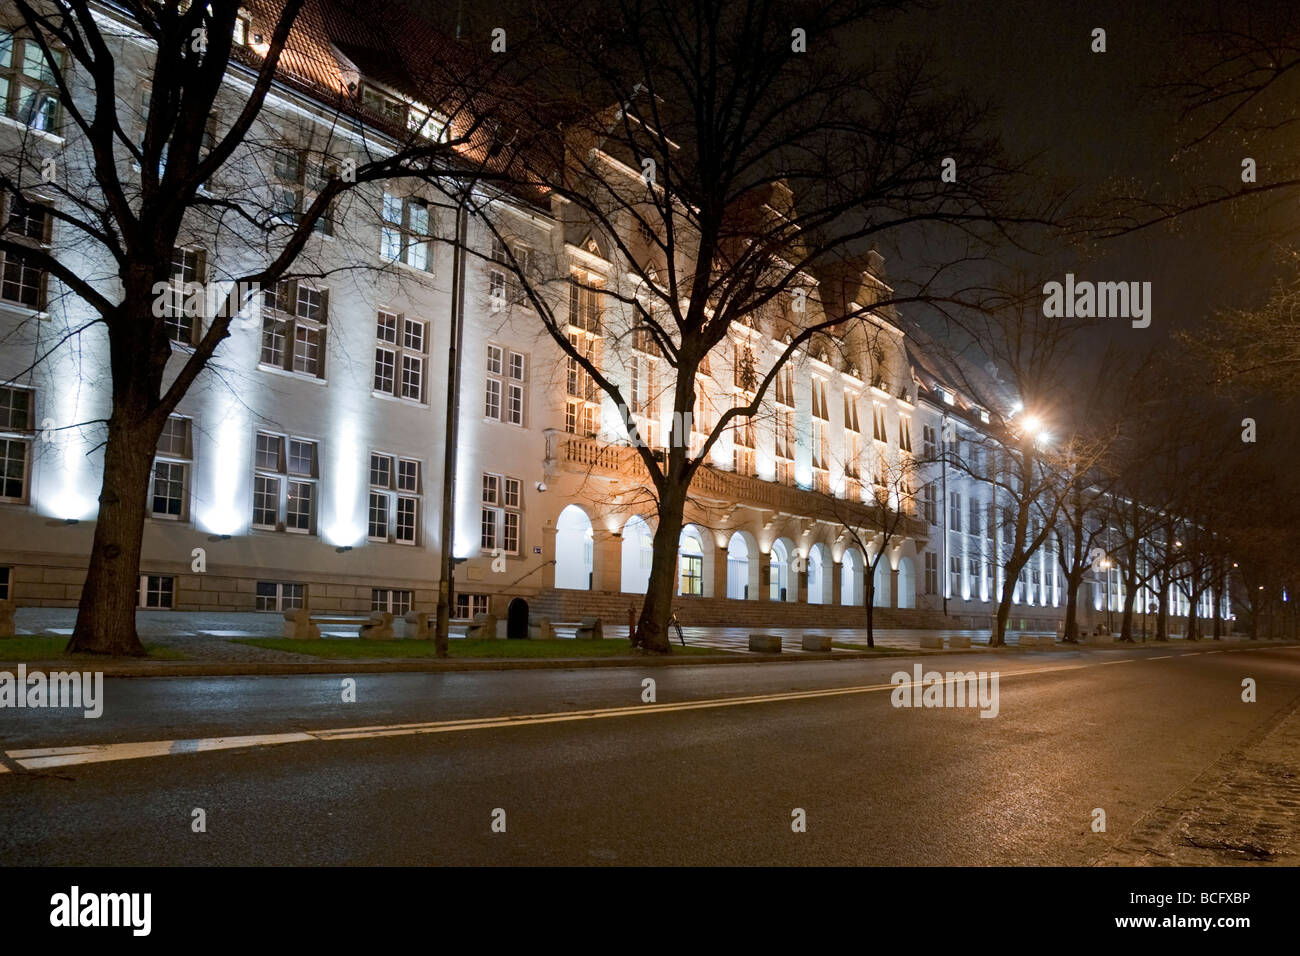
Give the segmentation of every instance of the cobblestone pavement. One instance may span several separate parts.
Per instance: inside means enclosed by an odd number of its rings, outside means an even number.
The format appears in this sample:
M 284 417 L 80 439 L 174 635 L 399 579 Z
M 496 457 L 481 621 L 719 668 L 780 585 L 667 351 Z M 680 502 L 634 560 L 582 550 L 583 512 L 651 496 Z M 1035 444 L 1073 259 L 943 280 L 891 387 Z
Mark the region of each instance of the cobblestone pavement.
M 1221 758 L 1189 785 L 1142 818 L 1122 842 L 1098 861 L 1099 865 L 1148 866 L 1300 865 L 1300 836 L 1296 833 L 1300 822 L 1300 697 L 1296 698 L 1283 718 L 1275 720 Z

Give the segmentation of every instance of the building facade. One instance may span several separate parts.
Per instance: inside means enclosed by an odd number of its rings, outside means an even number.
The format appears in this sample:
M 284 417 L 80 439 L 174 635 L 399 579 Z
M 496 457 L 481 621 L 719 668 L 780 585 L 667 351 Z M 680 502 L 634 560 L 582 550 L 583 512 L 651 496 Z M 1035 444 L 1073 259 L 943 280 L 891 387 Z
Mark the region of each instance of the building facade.
M 416 183 L 358 192 L 332 213 L 306 252 L 316 274 L 258 292 L 167 426 L 155 458 L 140 584 L 141 608 L 232 612 L 434 610 L 443 547 L 456 557 L 454 617 L 504 611 L 515 596 L 562 621 L 596 612 L 621 622 L 648 582 L 655 509 L 623 415 L 542 328 L 507 261 L 557 278 L 555 308 L 567 318 L 568 339 L 625 391 L 640 437 L 657 449 L 672 435 L 670 368 L 599 292 L 624 275 L 608 243 L 575 227 L 558 201 L 481 193 L 494 227 L 471 219 L 462 289 L 452 263 L 455 212 L 438 192 Z M 989 415 L 924 359 L 925 343 L 889 309 L 880 309 L 826 348 L 799 353 L 778 376 L 761 415 L 738 421 L 715 443 L 694 481 L 679 553 L 678 615 L 687 623 L 858 626 L 863 622 L 871 566 L 877 624 L 987 626 L 1003 584 L 1001 503 L 976 462 L 960 470 L 941 463 L 943 452 L 979 457 Z M 24 606 L 75 606 L 90 548 L 102 460 L 98 448 L 108 407 L 103 332 L 88 327 L 86 305 L 16 255 L 7 255 L 0 285 L 0 523 L 0 594 Z M 366 73 L 363 55 L 328 34 L 303 39 L 314 67 L 273 90 L 249 179 L 213 183 L 213 191 L 261 189 L 291 218 L 312 200 L 312 184 L 350 152 L 374 151 L 392 127 L 437 131 L 438 116 L 407 89 Z M 32 142 L 76 170 L 78 150 L 31 44 L 9 23 L 0 39 L 9 94 L 0 121 L 0 155 L 30 154 Z M 737 325 L 706 363 L 689 429 L 692 447 L 701 448 L 722 410 L 752 397 L 753 380 L 784 350 L 788 315 Z M 177 363 L 193 347 L 211 313 L 190 306 L 189 290 L 237 273 L 247 247 L 198 226 L 172 259 L 173 288 L 163 298 Z M 1016 583 L 1012 626 L 1054 629 L 1065 602 L 1050 540 Z M 32 243 L 72 258 L 56 217 L 59 191 L 37 185 L 0 215 Z M 440 522 L 454 290 L 464 304 L 463 338 L 456 356 L 458 429 L 452 525 Z M 880 258 L 865 258 L 839 308 L 866 309 L 888 292 Z M 151 50 L 128 30 L 119 37 L 121 76 L 147 82 Z M 1085 623 L 1123 604 L 1114 577 L 1086 584 Z M 346 126 L 308 81 L 347 88 L 365 108 Z M 255 56 L 261 28 L 255 8 L 235 38 Z M 124 129 L 139 117 L 138 102 L 122 103 Z M 90 251 L 84 273 L 103 272 L 105 264 Z M 232 71 L 232 91 L 246 89 L 248 76 Z M 881 502 L 898 517 L 885 534 Z

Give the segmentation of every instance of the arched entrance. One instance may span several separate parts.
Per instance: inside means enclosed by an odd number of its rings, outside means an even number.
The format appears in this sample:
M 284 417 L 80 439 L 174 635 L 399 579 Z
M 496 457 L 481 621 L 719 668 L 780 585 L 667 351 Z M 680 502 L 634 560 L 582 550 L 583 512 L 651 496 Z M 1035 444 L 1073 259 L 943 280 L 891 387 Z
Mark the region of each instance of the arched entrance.
M 526 600 L 521 597 L 516 597 L 509 603 L 507 611 L 507 639 L 528 639 L 529 606 Z
M 797 600 L 797 576 L 794 571 L 793 560 L 796 556 L 792 542 L 782 537 L 773 542 L 769 558 L 770 572 L 770 600 L 777 601 L 793 602 Z
M 648 523 L 642 517 L 634 515 L 625 523 L 622 533 L 621 560 L 621 592 L 646 594 L 653 557 L 653 537 Z
M 913 561 L 907 557 L 902 557 L 899 562 L 897 583 L 898 593 L 897 608 L 916 608 L 915 585 L 915 571 Z
M 732 536 L 728 544 L 727 567 L 727 598 L 743 600 L 756 596 L 759 576 L 758 551 L 752 536 L 745 532 L 737 531 Z
M 877 564 L 874 576 L 874 596 L 873 605 L 879 607 L 891 607 L 890 585 L 891 569 L 887 558 L 882 557 Z
M 593 529 L 589 518 L 581 508 L 575 505 L 568 505 L 560 514 L 556 522 L 555 551 L 555 587 L 562 589 L 590 590 L 593 566 Z
M 844 553 L 841 560 L 841 603 L 845 606 L 863 606 L 863 575 L 864 563 L 860 552 L 855 548 L 848 548 Z
M 807 599 L 808 604 L 830 604 L 832 597 L 832 583 L 831 574 L 833 566 L 829 550 L 823 543 L 816 543 L 810 548 L 808 560 Z

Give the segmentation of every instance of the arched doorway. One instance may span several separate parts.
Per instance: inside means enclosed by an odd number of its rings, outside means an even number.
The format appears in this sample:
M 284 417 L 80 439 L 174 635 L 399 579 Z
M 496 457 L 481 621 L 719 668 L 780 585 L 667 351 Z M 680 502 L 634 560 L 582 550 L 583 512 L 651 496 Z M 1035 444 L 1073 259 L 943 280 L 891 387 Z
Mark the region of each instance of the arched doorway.
M 909 558 L 904 556 L 899 561 L 897 586 L 898 590 L 897 608 L 916 608 L 915 587 L 915 571 L 913 561 Z
M 593 530 L 589 518 L 581 508 L 575 505 L 568 505 L 560 514 L 556 522 L 555 551 L 555 587 L 561 589 L 590 590 L 593 566 Z
M 863 573 L 864 563 L 860 552 L 855 548 L 848 548 L 844 553 L 841 560 L 841 603 L 845 606 L 863 606 Z
M 756 596 L 759 576 L 758 551 L 753 538 L 745 532 L 737 531 L 732 536 L 728 544 L 727 567 L 727 598 L 743 600 Z
M 793 560 L 796 556 L 792 542 L 782 538 L 773 542 L 769 558 L 770 572 L 770 600 L 777 601 L 793 602 L 797 600 L 797 576 L 794 571 Z
M 833 567 L 828 547 L 821 543 L 816 543 L 810 548 L 808 560 L 807 599 L 808 604 L 830 604 L 832 596 L 832 584 L 831 573 Z
M 704 541 L 698 529 L 688 525 L 682 530 L 679 540 L 678 595 L 701 596 L 705 593 Z
M 890 585 L 891 569 L 887 558 L 881 557 L 876 567 L 874 577 L 874 596 L 873 605 L 877 607 L 891 607 Z
M 653 537 L 648 523 L 640 516 L 634 515 L 625 523 L 622 533 L 621 560 L 621 592 L 646 594 L 653 557 Z

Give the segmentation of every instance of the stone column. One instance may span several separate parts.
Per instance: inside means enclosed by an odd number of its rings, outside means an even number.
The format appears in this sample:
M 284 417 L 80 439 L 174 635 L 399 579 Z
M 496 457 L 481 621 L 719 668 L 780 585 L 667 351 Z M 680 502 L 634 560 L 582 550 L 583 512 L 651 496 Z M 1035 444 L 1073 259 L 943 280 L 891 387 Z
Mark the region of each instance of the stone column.
M 728 557 L 728 548 L 715 546 L 713 557 L 713 572 L 714 580 L 713 597 L 724 600 L 727 596 L 727 587 L 729 574 Z
M 550 590 L 555 588 L 556 530 L 553 523 L 542 528 L 542 541 L 543 553 L 541 557 L 544 564 L 541 574 L 541 585 L 544 590 Z
M 829 571 L 832 575 L 832 591 L 831 602 L 833 606 L 840 606 L 842 602 L 842 566 L 841 562 L 832 562 Z M 824 569 L 823 573 L 828 573 L 827 569 Z
M 764 602 L 770 601 L 771 576 L 770 554 L 759 553 L 754 560 L 759 561 L 758 590 L 758 595 L 751 595 L 752 599 Z
M 593 529 L 593 551 L 592 590 L 618 593 L 621 589 L 621 557 L 622 537 L 613 533 L 598 529 Z
M 898 601 L 898 586 L 899 572 L 895 569 L 891 567 L 889 571 L 890 602 L 889 607 L 895 609 L 899 608 Z M 888 562 L 888 556 L 881 560 Z

